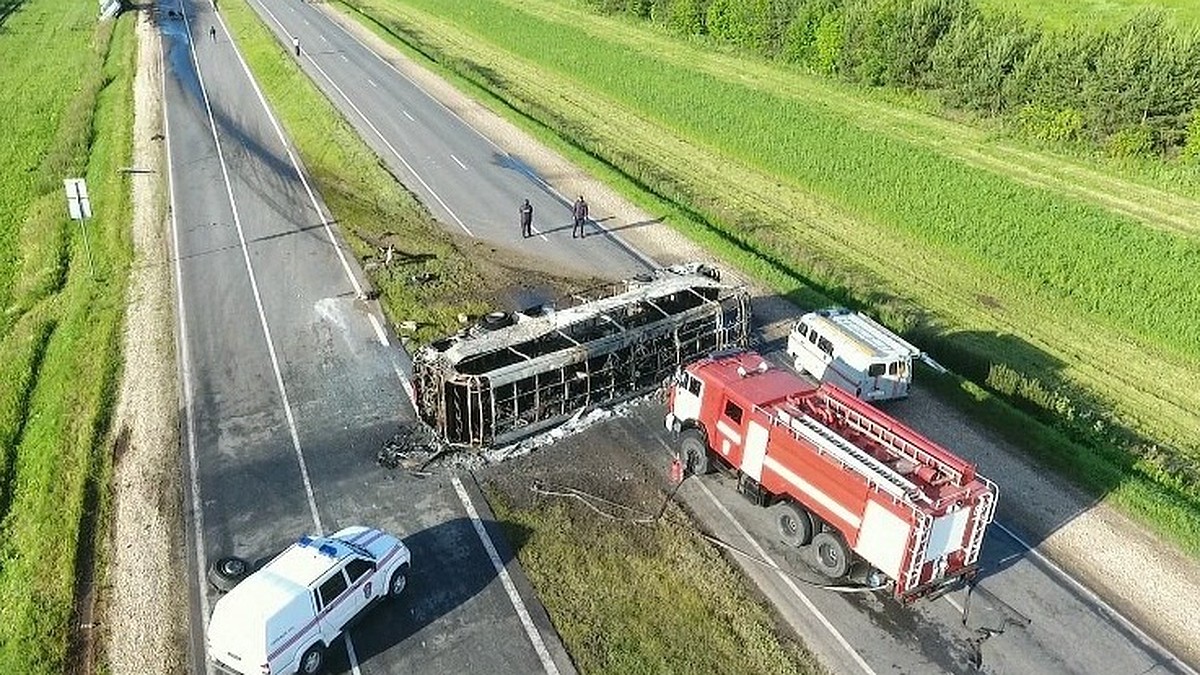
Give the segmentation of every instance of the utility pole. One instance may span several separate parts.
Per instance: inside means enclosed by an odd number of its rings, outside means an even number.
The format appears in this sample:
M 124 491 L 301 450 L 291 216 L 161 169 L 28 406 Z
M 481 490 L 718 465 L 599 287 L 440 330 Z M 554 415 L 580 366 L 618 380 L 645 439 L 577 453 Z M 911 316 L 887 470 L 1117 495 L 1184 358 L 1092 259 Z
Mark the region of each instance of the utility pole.
M 86 255 L 88 261 L 90 278 L 95 279 L 95 272 L 86 231 L 86 220 L 91 217 L 92 213 L 85 180 L 81 178 L 74 179 L 63 179 L 67 198 L 68 211 L 71 218 L 79 222 Z

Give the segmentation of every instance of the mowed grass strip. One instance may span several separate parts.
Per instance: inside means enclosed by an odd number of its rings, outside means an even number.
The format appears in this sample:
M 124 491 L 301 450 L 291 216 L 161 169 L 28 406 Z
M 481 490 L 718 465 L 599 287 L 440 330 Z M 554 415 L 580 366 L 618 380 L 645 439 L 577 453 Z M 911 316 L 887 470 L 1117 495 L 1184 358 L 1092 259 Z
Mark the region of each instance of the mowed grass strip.
M 941 356 L 961 352 L 981 382 L 992 378 L 990 363 L 1008 363 L 1033 383 L 1013 388 L 1015 398 L 1086 431 L 1088 444 L 1071 456 L 1096 453 L 1097 462 L 1071 466 L 1068 472 L 1099 494 L 1107 494 L 1191 550 L 1200 551 L 1194 520 L 1198 512 L 1194 477 L 1198 392 L 1171 384 L 1194 376 L 1191 361 L 1139 343 L 1060 292 L 1031 288 L 1020 273 L 998 277 L 980 268 L 977 260 L 942 248 L 941 240 L 847 208 L 830 199 L 810 196 L 804 183 L 755 167 L 755 158 L 714 150 L 711 139 L 680 133 L 657 115 L 606 94 L 616 80 L 645 78 L 616 69 L 591 78 L 569 77 L 559 68 L 588 68 L 615 53 L 634 54 L 625 65 L 634 69 L 637 53 L 627 43 L 615 47 L 594 31 L 581 40 L 566 23 L 548 23 L 482 0 L 458 17 L 460 3 L 438 3 L 437 13 L 414 10 L 420 2 L 359 5 L 394 42 L 402 37 L 500 99 L 509 111 L 537 120 L 625 174 L 628 188 L 647 188 L 679 206 L 674 222 L 730 257 L 751 262 L 750 267 L 782 293 L 807 299 L 815 296 L 804 284 L 812 281 L 839 299 L 853 298 L 872 306 L 902 329 L 916 323 Z M 994 177 L 991 212 L 1003 211 L 1009 193 L 1044 204 L 1043 215 L 1080 213 L 1106 221 L 1107 213 L 1070 200 L 1055 201 L 1051 195 Z M 775 104 L 756 110 L 754 92 L 739 90 L 735 96 L 736 114 L 717 102 L 729 115 L 730 132 L 754 135 L 778 113 Z M 1183 447 L 1186 452 L 1131 454 L 1120 436 L 1122 424 Z M 789 150 L 801 154 L 819 151 L 837 171 L 853 170 L 858 165 L 837 146 L 825 146 L 819 137 Z M 995 227 L 959 194 L 952 201 L 984 227 Z M 686 92 L 693 108 L 707 104 L 707 89 Z M 1135 239 L 1142 237 L 1136 224 L 1117 218 L 1117 227 Z M 893 184 L 873 200 L 907 199 Z M 621 22 L 608 22 L 611 32 L 636 34 L 640 29 Z M 641 59 L 669 79 L 679 72 L 653 60 Z M 646 97 L 657 99 L 676 89 L 650 86 Z M 1040 220 L 1032 231 L 1045 238 L 1055 228 Z M 522 34 L 521 47 L 491 41 Z M 1005 242 L 985 233 L 980 237 L 992 247 Z M 970 182 L 989 177 L 967 167 Z M 967 216 L 952 216 L 950 222 L 966 228 Z M 564 44 L 579 44 L 579 54 L 561 51 Z M 1115 419 L 1097 414 L 1110 407 L 1120 413 Z M 1025 444 L 1035 454 L 1057 451 Z M 723 86 L 712 77 L 706 84 L 718 92 Z M 836 129 L 839 138 L 854 138 L 846 129 Z M 1191 245 L 1163 238 L 1171 247 Z M 695 47 L 676 44 L 683 55 Z M 922 165 L 902 163 L 910 171 Z M 469 30 L 486 23 L 487 31 Z
M 1177 25 L 1186 30 L 1200 28 L 1200 3 L 1190 0 L 980 0 L 981 5 L 993 10 L 1016 11 L 1034 21 L 1055 29 L 1087 29 L 1104 26 L 1114 26 L 1133 17 L 1138 13 L 1150 9 L 1161 9 Z
M 269 33 L 246 2 L 222 3 L 222 12 L 262 90 L 300 154 L 305 167 L 353 253 L 363 262 L 388 316 L 416 322 L 418 329 L 412 334 L 418 342 L 427 342 L 459 329 L 458 314 L 477 315 L 488 309 L 485 281 L 453 241 L 412 194 L 402 186 L 356 132 L 298 66 L 291 54 Z M 381 248 L 390 243 L 396 244 L 395 261 L 391 267 L 380 266 Z M 428 275 L 432 282 L 413 283 L 412 278 Z
M 66 668 L 77 582 L 83 565 L 101 565 L 86 555 L 102 535 L 111 463 L 106 440 L 120 372 L 120 340 L 131 255 L 129 185 L 119 169 L 130 164 L 135 44 L 132 16 L 97 24 L 95 5 L 64 0 L 31 0 L 5 19 L 0 37 L 0 104 L 6 112 L 0 163 L 4 167 L 0 200 L 0 269 L 4 315 L 0 325 L 0 673 L 62 673 Z M 67 219 L 62 178 L 86 177 L 95 217 L 86 224 L 90 263 L 79 227 Z
M 822 673 L 816 659 L 797 643 L 778 638 L 770 614 L 747 591 L 744 579 L 706 542 L 684 525 L 686 517 L 672 504 L 663 520 L 646 526 L 604 519 L 581 506 L 545 502 L 518 509 L 500 489 L 487 487 L 487 499 L 510 542 L 519 542 L 517 555 L 580 672 L 595 674 L 656 673 Z

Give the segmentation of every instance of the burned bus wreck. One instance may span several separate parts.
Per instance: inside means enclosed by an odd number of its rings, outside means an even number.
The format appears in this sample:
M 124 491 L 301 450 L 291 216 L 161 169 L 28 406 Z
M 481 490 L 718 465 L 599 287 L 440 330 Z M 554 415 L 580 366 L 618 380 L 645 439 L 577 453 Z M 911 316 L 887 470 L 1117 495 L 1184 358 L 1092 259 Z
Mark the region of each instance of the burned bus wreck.
M 507 443 L 557 424 L 577 412 L 642 393 L 659 385 L 681 365 L 713 351 L 747 345 L 750 325 L 750 296 L 742 289 L 721 284 L 716 269 L 696 264 L 663 269 L 595 292 L 574 296 L 573 306 L 492 317 L 479 326 L 419 350 L 414 359 L 416 393 L 420 415 L 450 443 L 478 446 Z

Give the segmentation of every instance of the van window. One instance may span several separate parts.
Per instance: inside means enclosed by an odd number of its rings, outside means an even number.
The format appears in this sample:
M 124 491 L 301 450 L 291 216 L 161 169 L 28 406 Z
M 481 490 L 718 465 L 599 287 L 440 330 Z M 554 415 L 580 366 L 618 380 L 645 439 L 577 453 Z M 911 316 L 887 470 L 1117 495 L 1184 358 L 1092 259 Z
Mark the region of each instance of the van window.
M 871 363 L 868 368 L 868 375 L 874 377 L 885 375 L 886 364 L 882 363 Z
M 801 322 L 802 323 L 798 323 L 795 330 L 802 337 L 807 337 L 809 330 L 807 325 Z
M 815 344 L 818 342 L 819 336 L 816 330 L 812 330 L 809 334 L 809 338 L 811 343 Z
M 825 353 L 832 356 L 833 352 L 833 346 L 831 342 L 827 339 L 823 337 L 820 337 L 818 343 L 818 348 Z
M 685 382 L 686 390 L 692 394 L 698 396 L 701 394 L 701 384 L 700 380 L 689 373 L 685 375 Z
M 737 424 L 741 424 L 743 411 L 742 408 L 731 400 L 727 400 L 724 409 L 724 415 Z
M 368 561 L 360 559 L 354 559 L 348 562 L 345 569 L 351 584 L 354 583 L 365 574 L 374 570 L 375 565 Z
M 347 587 L 346 578 L 340 569 L 336 574 L 322 584 L 319 588 L 319 594 L 322 605 L 322 608 L 327 607 L 343 593 Z
M 900 362 L 891 362 L 888 367 L 888 373 L 891 375 L 898 375 L 900 372 Z

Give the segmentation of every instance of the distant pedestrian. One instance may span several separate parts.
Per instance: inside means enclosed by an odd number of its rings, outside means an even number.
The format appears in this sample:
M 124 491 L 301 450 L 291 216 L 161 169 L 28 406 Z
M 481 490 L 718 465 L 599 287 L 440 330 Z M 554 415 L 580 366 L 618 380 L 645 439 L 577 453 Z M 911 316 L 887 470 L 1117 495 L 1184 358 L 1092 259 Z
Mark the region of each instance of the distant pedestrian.
M 585 236 L 584 225 L 588 217 L 588 206 L 583 197 L 581 195 L 574 204 L 573 213 L 573 227 L 572 238 L 582 238 Z
M 300 41 L 298 37 L 294 36 L 292 41 L 296 58 L 300 56 Z
M 212 41 L 215 42 L 216 38 L 216 31 L 215 26 L 210 26 L 209 34 Z
M 533 208 L 528 199 L 525 199 L 519 210 L 521 230 L 523 238 L 527 238 L 532 236 L 532 226 Z
M 218 0 L 212 0 L 212 4 L 214 12 L 218 10 Z

